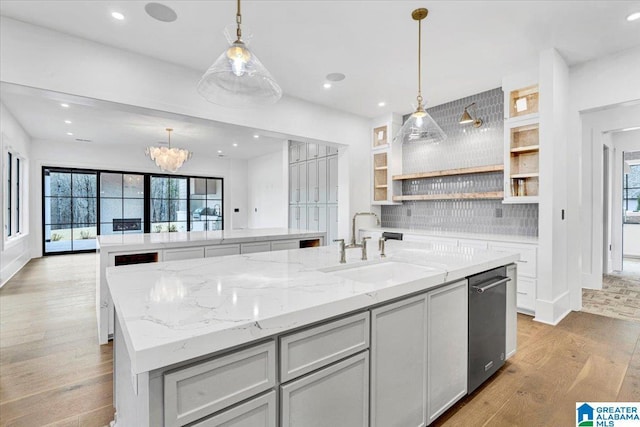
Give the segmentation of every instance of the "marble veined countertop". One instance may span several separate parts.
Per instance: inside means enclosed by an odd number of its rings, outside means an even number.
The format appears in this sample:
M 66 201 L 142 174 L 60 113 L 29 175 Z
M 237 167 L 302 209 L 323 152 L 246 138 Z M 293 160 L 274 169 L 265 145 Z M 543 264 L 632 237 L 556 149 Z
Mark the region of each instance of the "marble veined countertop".
M 513 243 L 538 244 L 538 236 L 523 236 L 517 235 L 495 234 L 472 233 L 439 231 L 435 230 L 413 229 L 382 227 L 361 227 L 360 231 L 379 232 L 396 232 L 405 234 L 420 235 L 445 238 L 478 240 Z
M 132 374 L 138 374 L 250 342 L 358 310 L 416 292 L 429 289 L 483 271 L 516 261 L 520 255 L 467 248 L 444 248 L 440 245 L 389 240 L 386 244 L 386 258 L 380 258 L 376 241 L 368 245 L 368 261 L 360 261 L 360 248 L 347 250 L 347 264 L 340 264 L 338 246 L 332 246 L 158 263 L 111 267 L 107 268 L 107 279 L 132 365 Z
M 113 235 L 102 235 L 97 237 L 98 247 L 107 250 L 139 250 L 168 247 L 173 248 L 177 247 L 200 246 L 204 244 L 212 244 L 210 245 L 254 242 L 312 237 L 323 237 L 326 233 L 317 231 L 283 228 L 263 228 L 259 229 L 220 230 L 210 231 L 205 231 L 125 234 Z

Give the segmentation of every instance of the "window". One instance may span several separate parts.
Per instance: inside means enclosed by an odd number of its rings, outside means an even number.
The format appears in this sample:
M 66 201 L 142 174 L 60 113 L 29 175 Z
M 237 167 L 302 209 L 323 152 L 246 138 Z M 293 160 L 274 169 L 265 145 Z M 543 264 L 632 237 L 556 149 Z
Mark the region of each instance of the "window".
M 13 156 L 11 152 L 7 152 L 7 163 L 6 167 L 7 175 L 7 191 L 6 193 L 7 197 L 6 201 L 7 207 L 7 215 L 5 220 L 6 236 L 8 237 L 12 236 L 12 220 L 13 222 L 12 213 L 12 188 L 13 190 L 12 181 L 12 170 Z
M 51 254 L 95 250 L 97 235 L 110 235 L 157 232 L 211 230 L 223 230 L 223 178 L 196 177 L 63 168 L 43 167 L 43 254 Z
M 189 197 L 190 205 L 190 231 L 197 231 L 218 230 L 222 228 L 222 179 L 198 178 L 190 178 L 190 193 Z
M 623 192 L 623 208 L 625 215 L 625 223 L 638 223 L 640 216 L 640 190 L 640 164 L 630 165 L 629 172 L 624 175 Z

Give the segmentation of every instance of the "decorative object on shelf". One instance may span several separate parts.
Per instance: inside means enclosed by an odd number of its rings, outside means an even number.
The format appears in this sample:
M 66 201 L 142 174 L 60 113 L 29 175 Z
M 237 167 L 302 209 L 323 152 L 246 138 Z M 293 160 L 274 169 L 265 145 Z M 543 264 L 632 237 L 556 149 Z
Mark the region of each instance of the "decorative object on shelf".
M 421 91 L 421 21 L 428 16 L 428 10 L 425 8 L 420 8 L 413 11 L 411 17 L 418 22 L 418 93 L 417 98 L 418 104 L 416 110 L 405 122 L 399 132 L 394 139 L 400 138 L 402 143 L 411 143 L 415 142 L 432 143 L 438 143 L 446 139 L 446 135 L 440 127 L 429 114 L 425 111 Z
M 473 127 L 477 128 L 481 127 L 483 123 L 482 119 L 477 116 L 476 108 L 476 104 L 475 102 L 465 107 L 464 106 L 464 111 L 460 119 L 459 123 L 464 124 L 473 123 Z M 468 109 L 473 107 L 473 116 L 469 114 Z
M 273 77 L 256 56 L 242 40 L 240 0 L 237 3 L 236 26 L 236 40 L 229 39 L 230 47 L 221 54 L 209 69 L 205 73 L 197 85 L 198 92 L 208 101 L 220 105 L 234 107 L 250 106 L 256 104 L 272 104 L 278 101 L 282 95 L 282 90 Z
M 174 173 L 188 160 L 192 157 L 192 153 L 186 149 L 176 148 L 171 148 L 171 136 L 172 128 L 166 128 L 168 135 L 168 147 L 158 147 L 150 146 L 145 149 L 145 153 L 162 170 Z

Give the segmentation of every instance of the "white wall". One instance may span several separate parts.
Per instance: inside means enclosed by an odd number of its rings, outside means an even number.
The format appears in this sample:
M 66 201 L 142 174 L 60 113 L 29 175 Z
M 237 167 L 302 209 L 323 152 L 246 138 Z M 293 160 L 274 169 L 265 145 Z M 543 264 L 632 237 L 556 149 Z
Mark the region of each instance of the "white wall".
M 32 87 L 170 112 L 285 134 L 298 141 L 342 144 L 347 148 L 339 158 L 340 192 L 339 224 L 343 235 L 348 229 L 349 219 L 354 212 L 370 210 L 368 168 L 370 123 L 367 119 L 286 96 L 273 106 L 256 108 L 251 111 L 221 107 L 207 102 L 198 95 L 195 88 L 203 70 L 194 70 L 14 20 L 0 17 L 0 45 L 2 53 L 0 72 L 3 81 Z M 343 179 L 349 182 L 342 185 Z
M 27 160 L 31 157 L 31 139 L 6 107 L 0 101 L 0 130 L 1 134 L 0 151 L 2 158 L 0 162 L 0 175 L 3 185 L 0 200 L 0 230 L 2 230 L 2 237 L 0 237 L 0 287 L 23 266 L 29 261 L 31 248 L 29 235 L 30 225 L 23 222 L 21 235 L 8 240 L 4 240 L 5 232 L 5 195 L 6 188 L 4 187 L 6 170 L 5 166 L 7 155 L 7 151 L 11 151 L 14 155 Z M 28 217 L 31 210 L 29 202 L 33 197 L 28 190 L 33 187 L 33 181 L 23 181 L 22 189 L 24 214 Z M 24 177 L 28 177 L 28 163 L 23 164 Z
M 571 293 L 571 308 L 578 311 L 582 306 L 581 286 L 592 286 L 601 280 L 601 261 L 599 271 L 594 258 L 602 254 L 602 204 L 597 201 L 602 199 L 597 180 L 601 175 L 601 162 L 602 132 L 623 127 L 627 124 L 640 121 L 640 115 L 635 112 L 632 102 L 640 99 L 640 48 L 635 48 L 579 65 L 570 69 L 569 116 L 567 121 L 569 128 L 569 136 L 567 148 L 566 182 L 569 189 L 567 196 L 567 220 L 568 242 L 572 242 L 567 254 L 567 277 Z
M 142 149 L 130 150 L 125 155 L 119 150 L 104 144 L 34 140 L 31 149 L 31 173 L 32 191 L 31 198 L 33 215 L 31 215 L 31 237 L 32 257 L 42 256 L 42 226 L 41 222 L 42 196 L 42 166 L 70 167 L 107 170 L 163 173 L 144 153 Z M 178 173 L 186 175 L 224 177 L 224 192 L 223 196 L 225 229 L 247 228 L 247 161 L 226 159 L 199 153 L 183 165 Z M 241 212 L 233 213 L 234 208 L 238 208 Z
M 280 151 L 250 159 L 247 164 L 248 184 L 248 228 L 288 227 L 288 141 L 284 140 Z

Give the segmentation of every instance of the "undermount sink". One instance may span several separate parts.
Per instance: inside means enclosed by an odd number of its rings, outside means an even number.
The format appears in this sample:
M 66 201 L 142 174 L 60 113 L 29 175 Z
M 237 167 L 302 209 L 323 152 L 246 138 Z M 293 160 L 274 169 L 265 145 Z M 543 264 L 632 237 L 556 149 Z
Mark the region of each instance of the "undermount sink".
M 346 266 L 340 266 L 340 269 L 335 269 L 331 271 L 324 270 L 324 272 L 343 278 L 360 282 L 378 284 L 386 283 L 390 284 L 411 282 L 420 279 L 442 272 L 442 270 L 430 267 L 394 261 L 384 261 L 365 265 L 357 264 L 352 267 Z

